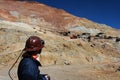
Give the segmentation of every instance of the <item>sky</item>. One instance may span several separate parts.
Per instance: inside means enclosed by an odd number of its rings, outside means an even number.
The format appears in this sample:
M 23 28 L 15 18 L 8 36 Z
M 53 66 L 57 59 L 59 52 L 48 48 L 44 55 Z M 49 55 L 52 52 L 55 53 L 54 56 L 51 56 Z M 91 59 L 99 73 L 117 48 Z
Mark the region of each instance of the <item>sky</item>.
M 32 1 L 36 1 L 47 5 L 50 6 L 60 9 L 62 9 L 76 16 L 89 19 L 90 20 L 96 22 L 100 24 L 105 24 L 114 28 L 119 29 L 120 29 L 120 0 L 34 0 Z

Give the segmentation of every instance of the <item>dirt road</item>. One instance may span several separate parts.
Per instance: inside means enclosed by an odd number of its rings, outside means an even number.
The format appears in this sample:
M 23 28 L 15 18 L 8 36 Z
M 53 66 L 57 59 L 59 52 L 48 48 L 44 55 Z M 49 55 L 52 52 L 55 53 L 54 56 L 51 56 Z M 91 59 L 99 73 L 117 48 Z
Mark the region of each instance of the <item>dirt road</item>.
M 47 73 L 48 74 L 51 76 L 51 80 L 119 80 L 120 78 L 120 74 L 119 70 L 118 72 L 116 72 L 113 70 L 108 70 L 110 69 L 103 70 L 102 67 L 100 67 L 92 65 L 52 65 L 54 66 L 50 66 L 42 67 L 40 68 L 41 72 L 41 74 Z M 9 67 L 7 66 L 1 66 L 0 69 L 0 80 L 10 80 L 9 76 L 8 75 L 8 71 Z M 17 69 L 17 66 L 13 68 L 11 72 L 12 77 L 14 77 L 14 80 L 18 80 L 17 77 L 16 73 Z

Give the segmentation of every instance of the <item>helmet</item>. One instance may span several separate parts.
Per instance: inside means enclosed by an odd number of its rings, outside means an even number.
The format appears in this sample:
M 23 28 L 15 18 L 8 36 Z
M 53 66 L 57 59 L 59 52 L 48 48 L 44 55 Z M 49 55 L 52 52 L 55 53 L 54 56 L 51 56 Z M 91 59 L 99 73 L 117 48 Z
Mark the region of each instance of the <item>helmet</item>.
M 26 51 L 38 51 L 44 47 L 44 41 L 40 38 L 36 36 L 31 36 L 27 39 L 25 47 L 23 50 Z

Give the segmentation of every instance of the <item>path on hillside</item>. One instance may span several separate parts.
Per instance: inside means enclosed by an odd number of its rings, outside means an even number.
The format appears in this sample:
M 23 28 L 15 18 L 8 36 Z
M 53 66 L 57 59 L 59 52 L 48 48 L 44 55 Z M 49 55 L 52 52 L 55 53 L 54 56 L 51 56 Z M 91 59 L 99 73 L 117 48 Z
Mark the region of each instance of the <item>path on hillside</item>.
M 42 74 L 43 73 L 47 73 L 51 76 L 51 80 L 119 80 L 120 78 L 120 72 L 115 72 L 111 70 L 101 71 L 103 70 L 98 70 L 95 68 L 102 68 L 100 67 L 99 67 L 91 65 L 61 65 L 63 66 L 59 65 L 52 65 L 54 66 L 49 66 L 40 68 Z M 0 66 L 0 80 L 10 80 L 9 76 L 8 75 L 8 69 L 10 69 L 6 66 L 2 66 L 1 68 Z M 16 71 L 17 69 L 15 66 L 14 68 L 11 72 L 13 77 L 14 74 L 14 80 L 18 80 L 17 79 Z

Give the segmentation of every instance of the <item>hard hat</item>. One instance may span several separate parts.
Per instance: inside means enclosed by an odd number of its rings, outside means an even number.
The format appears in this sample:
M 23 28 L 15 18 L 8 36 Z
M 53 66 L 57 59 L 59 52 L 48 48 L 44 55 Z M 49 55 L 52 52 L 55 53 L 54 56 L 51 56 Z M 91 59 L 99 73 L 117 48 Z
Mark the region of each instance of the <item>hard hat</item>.
M 27 39 L 25 47 L 23 50 L 26 51 L 38 51 L 43 48 L 45 43 L 43 42 L 45 41 L 40 38 L 36 36 L 31 36 Z

